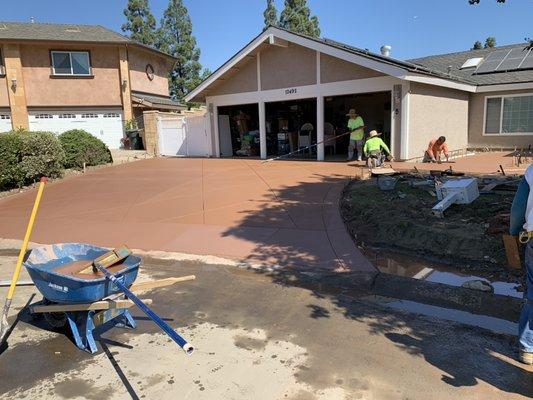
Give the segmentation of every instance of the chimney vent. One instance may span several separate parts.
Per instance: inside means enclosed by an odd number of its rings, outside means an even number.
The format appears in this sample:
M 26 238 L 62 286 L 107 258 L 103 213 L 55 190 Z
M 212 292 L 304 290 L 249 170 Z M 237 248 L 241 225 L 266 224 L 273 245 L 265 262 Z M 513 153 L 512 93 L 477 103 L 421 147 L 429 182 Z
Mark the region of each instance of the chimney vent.
M 392 49 L 391 46 L 387 45 L 383 45 L 380 49 L 381 55 L 383 55 L 385 57 L 390 57 L 391 49 Z

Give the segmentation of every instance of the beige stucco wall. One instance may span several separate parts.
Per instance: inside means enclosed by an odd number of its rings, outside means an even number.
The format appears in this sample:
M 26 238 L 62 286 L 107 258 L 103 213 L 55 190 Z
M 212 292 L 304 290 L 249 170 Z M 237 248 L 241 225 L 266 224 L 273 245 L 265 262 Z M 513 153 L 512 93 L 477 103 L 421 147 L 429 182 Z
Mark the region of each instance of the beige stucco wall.
M 529 93 L 533 94 L 533 90 L 522 90 L 520 91 L 502 92 L 480 93 L 470 94 L 470 101 L 469 124 L 469 147 L 473 148 L 488 147 L 501 148 L 523 148 L 533 144 L 533 135 L 515 136 L 517 135 L 497 136 L 493 135 L 483 136 L 485 100 L 487 96 L 492 96 L 516 94 Z
M 238 64 L 238 70 L 228 72 L 222 76 L 222 80 L 217 81 L 210 89 L 210 96 L 217 95 L 231 94 L 255 91 L 258 89 L 257 84 L 257 60 L 254 56 L 253 58 L 247 58 Z
M 411 82 L 409 110 L 409 158 L 422 157 L 429 141 L 442 135 L 447 137 L 448 146 L 451 151 L 465 149 L 468 145 L 468 125 L 469 93 L 461 91 Z
M 167 58 L 162 57 L 156 54 L 140 49 L 128 47 L 128 55 L 130 72 L 131 86 L 132 91 L 136 91 L 163 96 L 169 96 L 168 79 L 169 74 L 172 68 L 172 62 Z M 154 69 L 154 78 L 151 82 L 146 73 L 147 64 L 151 64 Z
M 321 54 L 321 82 L 324 83 L 361 79 L 383 76 L 386 76 L 379 72 L 363 67 L 354 64 L 331 56 L 325 54 Z
M 20 46 L 27 101 L 28 107 L 49 106 L 105 106 L 109 105 L 120 106 L 121 102 L 120 86 L 118 66 L 118 50 L 116 46 L 64 45 L 48 45 L 29 44 Z M 51 50 L 85 50 L 90 52 L 93 78 L 52 77 L 50 53 Z
M 266 90 L 286 88 L 316 84 L 316 66 L 316 51 L 291 43 L 286 47 L 269 46 L 262 51 L 260 56 L 261 66 L 261 84 L 262 90 Z
M 0 107 L 9 107 L 9 102 L 7 85 L 7 81 L 5 77 L 0 77 Z

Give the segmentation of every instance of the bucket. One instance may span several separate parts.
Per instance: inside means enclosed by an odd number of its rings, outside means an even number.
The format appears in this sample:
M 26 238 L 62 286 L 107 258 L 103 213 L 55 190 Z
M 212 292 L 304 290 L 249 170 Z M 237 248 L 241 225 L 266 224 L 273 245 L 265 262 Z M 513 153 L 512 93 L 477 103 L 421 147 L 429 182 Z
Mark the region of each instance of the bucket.
M 377 178 L 377 182 L 378 186 L 381 190 L 386 191 L 394 190 L 397 182 L 397 179 L 389 176 L 381 176 Z

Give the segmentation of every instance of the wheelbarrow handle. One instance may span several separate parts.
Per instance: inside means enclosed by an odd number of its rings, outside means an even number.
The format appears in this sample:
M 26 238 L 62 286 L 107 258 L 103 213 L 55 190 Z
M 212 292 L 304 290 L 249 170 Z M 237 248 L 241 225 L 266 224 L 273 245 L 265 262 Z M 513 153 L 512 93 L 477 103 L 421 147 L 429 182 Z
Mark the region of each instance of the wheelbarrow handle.
M 95 262 L 95 267 L 104 274 L 104 276 L 120 289 L 129 299 L 151 319 L 176 343 L 183 349 L 186 354 L 190 355 L 194 350 L 193 346 L 189 344 L 186 340 L 177 333 L 160 317 L 145 304 L 112 274 L 104 267 L 96 263 Z

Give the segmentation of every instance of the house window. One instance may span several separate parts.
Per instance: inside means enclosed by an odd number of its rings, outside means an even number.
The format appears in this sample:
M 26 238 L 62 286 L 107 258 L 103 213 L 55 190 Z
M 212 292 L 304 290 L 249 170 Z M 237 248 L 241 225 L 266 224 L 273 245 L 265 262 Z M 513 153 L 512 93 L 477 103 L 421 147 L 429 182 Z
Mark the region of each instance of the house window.
M 53 75 L 72 76 L 87 76 L 91 75 L 91 71 L 89 53 L 85 51 L 51 51 Z
M 485 115 L 485 134 L 489 135 L 494 134 L 498 135 L 513 134 L 533 134 L 533 94 L 513 96 L 492 97 L 486 98 Z

